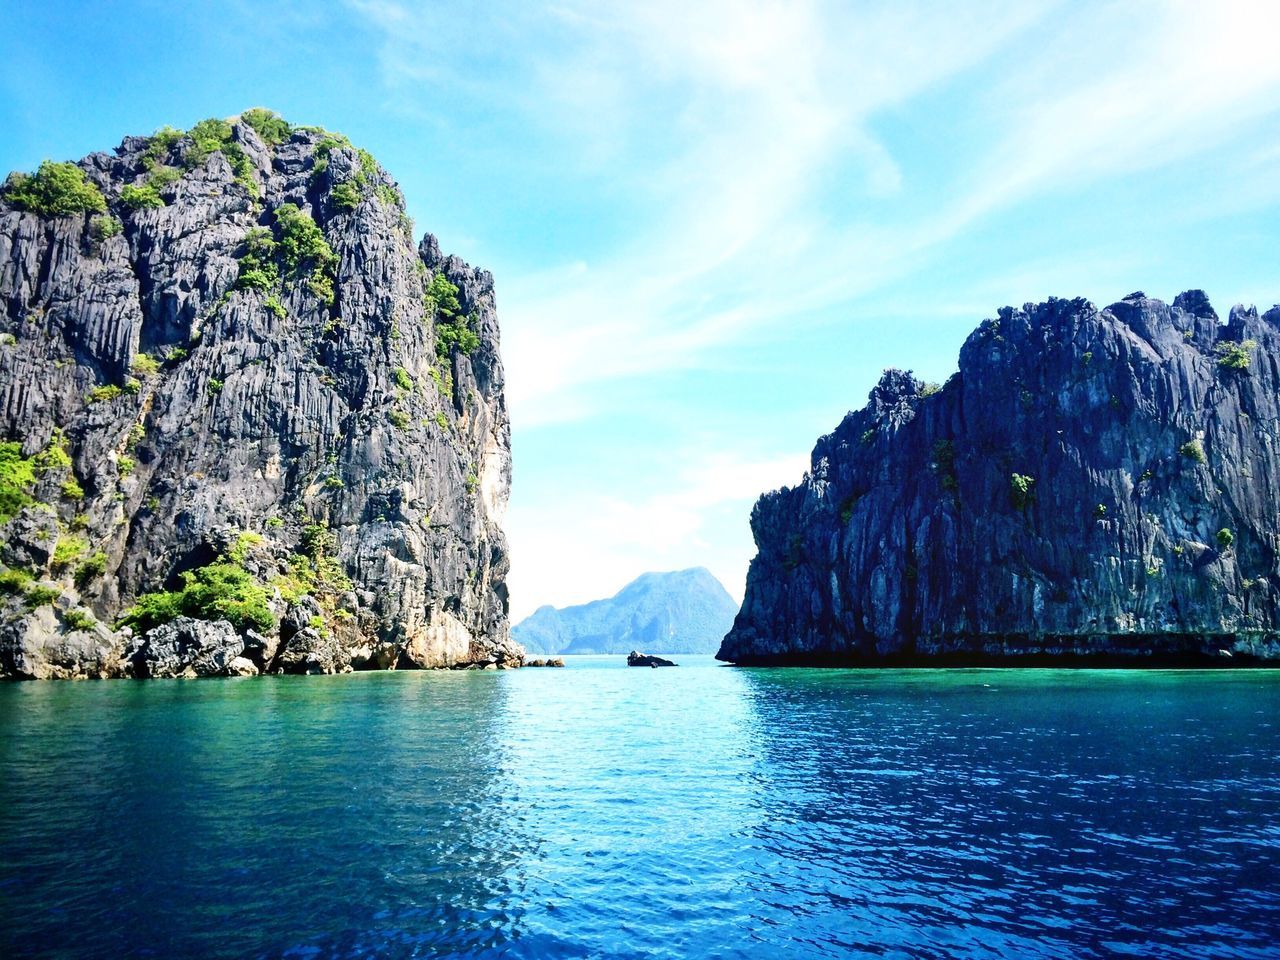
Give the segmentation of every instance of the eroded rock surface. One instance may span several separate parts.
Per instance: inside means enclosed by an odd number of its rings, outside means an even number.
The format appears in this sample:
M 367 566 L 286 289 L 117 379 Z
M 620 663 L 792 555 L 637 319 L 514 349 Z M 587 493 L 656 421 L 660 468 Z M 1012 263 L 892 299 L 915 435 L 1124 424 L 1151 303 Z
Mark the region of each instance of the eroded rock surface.
M 1235 307 L 1223 323 L 1201 291 L 1190 291 L 1168 305 L 1138 292 L 1101 311 L 1085 300 L 1057 300 L 1004 309 L 972 334 L 962 348 L 958 373 L 939 389 L 900 371 L 887 371 L 864 406 L 818 442 L 803 483 L 762 496 L 750 518 L 759 552 L 751 564 L 744 603 L 717 656 L 738 663 L 1034 662 L 1243 663 L 1280 659 L 1280 311 Z
M 93 154 L 77 164 L 106 199 L 106 212 L 47 217 L 0 198 L 0 432 L 37 465 L 28 505 L 0 528 L 0 560 L 13 575 L 53 581 L 59 593 L 74 592 L 100 625 L 115 623 L 143 593 L 181 588 L 181 574 L 232 559 L 265 590 L 272 625 L 237 623 L 215 658 L 217 673 L 280 669 L 331 672 L 360 668 L 520 664 L 522 650 L 508 638 L 507 549 L 501 526 L 510 480 L 510 446 L 492 276 L 442 252 L 429 234 L 415 247 L 398 186 L 368 154 L 317 128 L 293 128 L 270 144 L 248 123 L 234 120 L 222 148 L 204 152 L 191 136 L 126 138 L 114 152 Z M 56 613 L 56 599 L 31 610 L 16 579 L 0 630 L 0 672 L 9 677 L 167 674 L 205 668 L 168 653 L 176 640 L 154 625 L 145 639 L 105 627 L 86 641 Z M 306 623 L 284 625 L 301 594 L 312 602 Z

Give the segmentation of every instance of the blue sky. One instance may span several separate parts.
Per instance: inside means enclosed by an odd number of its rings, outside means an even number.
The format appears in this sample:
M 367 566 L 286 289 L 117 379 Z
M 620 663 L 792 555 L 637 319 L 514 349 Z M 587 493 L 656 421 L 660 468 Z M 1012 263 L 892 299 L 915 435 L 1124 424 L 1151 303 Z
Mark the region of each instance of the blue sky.
M 402 185 L 418 227 L 496 276 L 514 434 L 515 476 L 510 515 L 513 615 L 610 594 L 641 571 L 707 565 L 737 596 L 752 552 L 748 512 L 760 491 L 799 479 L 814 441 L 860 404 L 884 367 L 899 366 L 936 381 L 950 375 L 963 337 L 1002 304 L 1080 295 L 1105 305 L 1138 288 L 1163 298 L 1201 286 L 1219 307 L 1280 301 L 1280 57 L 1280 13 L 1271 3 L 1073 2 L 948 3 L 703 0 L 417 3 L 401 0 L 294 3 L 10 0 L 0 7 L 0 167 L 17 170 L 114 146 L 122 136 L 266 105 L 293 121 L 339 129 L 373 152 Z

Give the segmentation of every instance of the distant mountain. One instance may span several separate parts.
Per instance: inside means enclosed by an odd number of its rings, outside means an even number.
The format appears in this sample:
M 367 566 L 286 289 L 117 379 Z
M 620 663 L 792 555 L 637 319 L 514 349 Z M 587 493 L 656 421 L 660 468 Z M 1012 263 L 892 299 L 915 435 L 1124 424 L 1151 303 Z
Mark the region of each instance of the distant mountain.
M 562 654 L 625 654 L 633 649 L 656 653 L 715 654 L 739 607 L 718 580 L 702 567 L 672 572 L 643 574 L 612 597 L 562 609 L 544 605 L 512 629 L 512 637 L 531 653 Z

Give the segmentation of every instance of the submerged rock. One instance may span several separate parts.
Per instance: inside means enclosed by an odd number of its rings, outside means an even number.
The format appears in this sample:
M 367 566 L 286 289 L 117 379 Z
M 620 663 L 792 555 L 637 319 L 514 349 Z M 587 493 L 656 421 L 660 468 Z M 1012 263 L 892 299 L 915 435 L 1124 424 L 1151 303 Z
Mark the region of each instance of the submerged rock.
M 653 655 L 649 655 L 633 650 L 628 654 L 627 661 L 628 667 L 665 667 L 678 666 L 673 661 L 667 660 Z
M 803 482 L 760 497 L 750 518 L 759 553 L 751 563 L 744 603 L 717 656 L 736 663 L 1039 662 L 1232 663 L 1280 658 L 1280 307 L 1260 316 L 1253 308 L 1235 307 L 1223 324 L 1201 291 L 1190 291 L 1169 305 L 1137 293 L 1101 311 L 1085 300 L 1057 300 L 1002 310 L 966 339 L 957 374 L 939 388 L 900 371 L 887 371 L 864 406 L 818 442 Z
M 224 668 L 240 655 L 261 671 L 518 664 L 523 652 L 508 636 L 507 545 L 501 526 L 510 482 L 510 443 L 492 276 L 442 252 L 430 234 L 415 247 L 398 186 L 373 158 L 337 134 L 247 117 L 201 123 L 198 131 L 126 138 L 112 153 L 95 153 L 73 165 L 91 186 L 85 211 L 50 217 L 11 187 L 0 192 L 0 439 L 6 461 L 17 464 L 2 502 L 26 508 L 0 515 L 0 575 L 52 582 L 64 596 L 78 596 L 101 623 L 114 624 L 142 595 L 183 590 L 185 576 L 197 577 L 200 594 L 159 606 L 165 620 L 177 612 L 214 620 L 225 599 L 241 649 L 226 635 Z M 0 675 L 76 676 L 205 669 L 176 649 L 195 634 L 152 633 L 123 656 L 126 634 L 106 629 L 88 641 L 50 613 L 29 614 L 21 602 L 6 606 L 0 626 Z M 249 574 L 247 584 L 230 585 L 231 567 Z

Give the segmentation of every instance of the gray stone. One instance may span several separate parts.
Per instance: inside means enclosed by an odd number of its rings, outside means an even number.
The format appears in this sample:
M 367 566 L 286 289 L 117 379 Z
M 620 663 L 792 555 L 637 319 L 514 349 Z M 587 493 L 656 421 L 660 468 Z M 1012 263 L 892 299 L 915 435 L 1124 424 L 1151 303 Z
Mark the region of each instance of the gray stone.
M 60 428 L 68 439 L 72 467 L 46 470 L 33 494 L 58 510 L 46 520 L 26 511 L 0 531 L 0 560 L 72 583 L 75 570 L 45 570 L 57 538 L 39 540 L 40 524 L 80 521 L 79 535 L 107 558 L 103 575 L 82 577 L 85 602 L 111 622 L 145 592 L 176 586 L 178 573 L 211 562 L 243 530 L 266 538 L 245 564 L 264 584 L 286 573 L 309 525 L 328 527 L 338 568 L 353 584 L 339 595 L 351 628 L 327 623 L 334 641 L 369 650 L 366 666 L 435 667 L 520 660 L 522 651 L 508 636 L 507 545 L 501 526 L 510 484 L 510 443 L 492 276 L 440 251 L 430 234 L 414 248 L 394 182 L 379 166 L 365 170 L 354 148 L 336 147 L 318 171 L 319 132 L 299 131 L 278 147 L 265 146 L 247 125 L 234 123 L 233 134 L 251 160 L 252 196 L 219 151 L 163 189 L 163 208 L 132 210 L 119 199 L 124 185 L 145 182 L 147 138 L 128 137 L 113 154 L 95 154 L 79 163 L 124 227 L 119 235 L 96 241 L 89 215 L 45 219 L 0 202 L 0 330 L 17 341 L 0 346 L 0 432 L 34 455 Z M 326 305 L 302 276 L 286 276 L 275 290 L 235 289 L 248 231 L 271 225 L 285 202 L 311 215 L 337 257 L 334 304 Z M 438 347 L 441 320 L 423 296 L 438 273 L 457 285 L 462 317 L 469 317 L 480 343 L 473 351 Z M 265 672 L 280 655 L 281 637 L 262 630 L 243 653 Z M 337 208 L 332 190 L 359 170 L 364 200 L 352 211 Z M 60 497 L 61 484 L 74 477 L 86 491 L 79 503 Z M 161 161 L 181 169 L 190 142 L 182 141 Z M 142 354 L 167 359 L 153 374 L 135 367 Z M 87 403 L 92 390 L 110 385 L 125 390 Z M 277 598 L 272 606 L 282 621 L 293 613 Z M 321 655 L 326 670 L 350 655 Z M 301 633 L 310 619 L 285 628 Z
M 59 537 L 58 517 L 53 511 L 40 507 L 24 507 L 4 528 L 4 538 L 0 543 L 0 559 L 6 566 L 30 571 L 34 569 L 43 570 L 48 567 Z
M 275 662 L 279 671 L 288 674 L 330 674 L 351 672 L 351 650 L 343 644 L 339 638 L 325 630 L 307 626 L 293 635 L 287 642 L 283 643 Z
M 259 672 L 257 665 L 251 660 L 244 657 L 234 657 L 227 666 L 226 672 L 228 676 L 256 676 Z
M 125 652 L 124 674 L 137 678 L 161 678 L 227 676 L 233 674 L 232 663 L 243 658 L 244 641 L 234 627 L 225 620 L 209 621 L 180 617 L 170 622 L 154 627 L 133 641 Z
M 4 676 L 20 679 L 101 679 L 121 676 L 121 659 L 127 635 L 112 631 L 99 622 L 87 629 L 67 623 L 63 616 L 70 605 L 59 599 L 58 606 L 47 604 L 31 609 L 19 598 L 10 598 L 0 609 L 0 669 Z
M 1280 659 L 1280 367 L 1280 307 L 1264 314 L 1237 306 L 1222 324 L 1201 291 L 1190 291 L 1169 305 L 1137 293 L 1102 311 L 1082 299 L 1005 308 L 966 339 L 957 372 L 941 389 L 929 388 L 907 372 L 887 371 L 864 406 L 818 442 L 804 482 L 760 497 L 750 518 L 759 553 L 751 563 L 744 603 L 717 656 L 736 663 L 1030 662 L 1241 663 Z M 1231 346 L 1249 342 L 1247 367 L 1223 363 Z

